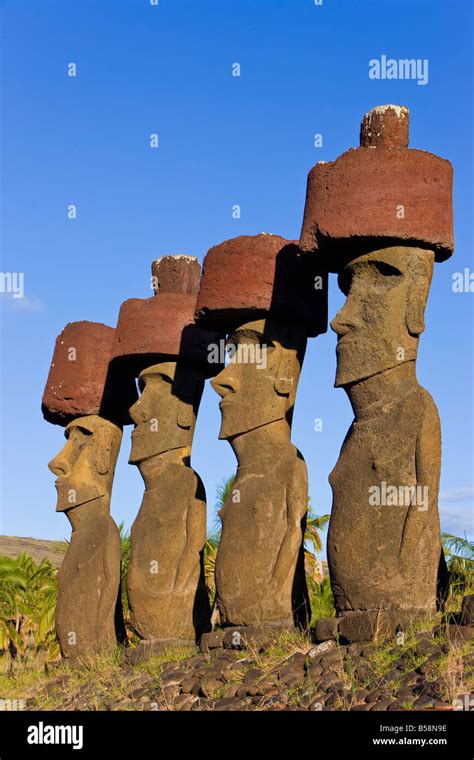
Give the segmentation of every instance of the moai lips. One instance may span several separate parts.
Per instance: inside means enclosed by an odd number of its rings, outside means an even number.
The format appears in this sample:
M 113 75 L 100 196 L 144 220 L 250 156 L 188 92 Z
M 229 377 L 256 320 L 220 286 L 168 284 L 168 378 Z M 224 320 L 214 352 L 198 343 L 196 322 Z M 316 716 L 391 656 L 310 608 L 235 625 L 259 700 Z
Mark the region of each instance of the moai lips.
M 228 333 L 229 364 L 211 383 L 221 398 L 222 423 L 220 437 L 229 440 L 238 460 L 238 469 L 232 490 L 220 512 L 222 531 L 216 562 L 216 597 L 222 626 L 294 627 L 307 625 L 309 607 L 304 571 L 303 541 L 308 501 L 307 473 L 304 459 L 290 441 L 291 423 L 297 387 L 308 335 L 316 335 L 326 330 L 326 276 L 318 274 L 310 257 L 302 258 L 296 245 L 278 236 L 262 234 L 235 238 L 211 249 L 204 260 L 203 274 L 197 307 L 197 324 L 218 326 Z
M 156 295 L 148 299 L 130 299 L 122 305 L 118 321 L 116 340 L 112 352 L 114 365 L 128 377 L 139 376 L 141 395 L 129 411 L 134 422 L 130 463 L 137 464 L 145 483 L 145 494 L 131 533 L 131 553 L 127 577 L 127 587 L 133 623 L 146 648 L 193 643 L 210 628 L 210 610 L 203 570 L 203 553 L 206 537 L 206 500 L 202 481 L 190 466 L 190 454 L 197 415 L 206 377 L 220 368 L 209 361 L 209 348 L 220 341 L 220 333 L 204 330 L 194 324 L 194 315 L 200 270 L 198 259 L 188 256 L 167 256 L 153 262 L 152 270 Z
M 377 108 L 365 116 L 361 129 L 361 148 L 345 153 L 334 163 L 316 166 L 310 173 L 301 244 L 338 274 L 339 286 L 348 299 L 331 324 L 338 337 L 336 385 L 344 388 L 350 399 L 355 416 L 330 479 L 334 497 L 326 549 L 340 633 L 348 641 L 393 634 L 415 616 L 430 617 L 441 603 L 447 574 L 440 539 L 438 497 L 441 456 L 441 438 L 438 411 L 429 393 L 417 383 L 415 364 L 435 259 L 441 260 L 452 254 L 452 171 L 450 163 L 428 153 L 408 149 L 408 109 L 391 106 Z M 402 205 L 406 216 L 398 218 L 394 208 Z
M 408 109 L 397 106 L 380 106 L 367 113 L 361 125 L 360 147 L 348 150 L 333 162 L 320 162 L 311 169 L 308 176 L 306 202 L 299 246 L 306 252 L 319 250 L 320 254 L 327 254 L 326 264 L 331 271 L 338 271 L 348 256 L 389 245 L 404 244 L 434 250 L 436 261 L 442 261 L 450 257 L 453 251 L 452 183 L 453 171 L 450 162 L 429 152 L 408 148 Z M 337 248 L 332 245 L 336 239 L 339 244 Z
M 66 443 L 61 451 L 49 464 L 50 470 L 56 475 L 57 511 L 64 511 L 73 529 L 70 544 L 58 574 L 59 589 L 56 611 L 56 630 L 63 657 L 75 659 L 113 650 L 118 638 L 124 637 L 119 595 L 121 552 L 119 530 L 110 516 L 110 501 L 115 467 L 122 436 L 121 421 L 127 417 L 128 409 L 123 405 L 127 398 L 130 403 L 136 396 L 132 388 L 127 391 L 116 376 L 110 373 L 108 366 L 114 334 L 113 328 L 94 322 L 69 323 L 57 339 L 52 363 L 43 398 L 43 414 L 48 421 L 65 426 Z

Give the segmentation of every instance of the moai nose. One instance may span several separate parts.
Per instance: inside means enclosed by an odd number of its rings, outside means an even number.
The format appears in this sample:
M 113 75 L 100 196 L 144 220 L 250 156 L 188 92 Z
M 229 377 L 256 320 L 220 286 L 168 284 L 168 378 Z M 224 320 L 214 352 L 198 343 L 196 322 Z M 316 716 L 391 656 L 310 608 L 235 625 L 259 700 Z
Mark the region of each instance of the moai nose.
M 388 105 L 376 106 L 364 115 L 360 130 L 360 147 L 376 148 L 378 147 L 389 148 L 404 148 L 408 147 L 409 139 L 409 110 L 406 106 Z
M 62 454 L 58 454 L 55 458 L 48 463 L 48 467 L 52 473 L 58 477 L 67 475 L 69 470 L 68 463 L 67 459 Z
M 235 393 L 238 389 L 238 383 L 237 379 L 230 369 L 226 368 L 214 378 L 211 381 L 211 386 L 217 394 L 223 398 L 230 393 Z
M 142 404 L 139 398 L 132 406 L 129 410 L 129 415 L 133 423 L 136 425 L 143 421 L 143 415 Z
M 358 326 L 357 321 L 350 317 L 347 310 L 344 306 L 336 315 L 330 323 L 331 328 L 340 338 L 352 329 Z
M 340 317 L 339 312 L 333 319 L 330 323 L 331 328 L 336 334 L 340 335 L 344 334 L 344 325 L 343 321 Z

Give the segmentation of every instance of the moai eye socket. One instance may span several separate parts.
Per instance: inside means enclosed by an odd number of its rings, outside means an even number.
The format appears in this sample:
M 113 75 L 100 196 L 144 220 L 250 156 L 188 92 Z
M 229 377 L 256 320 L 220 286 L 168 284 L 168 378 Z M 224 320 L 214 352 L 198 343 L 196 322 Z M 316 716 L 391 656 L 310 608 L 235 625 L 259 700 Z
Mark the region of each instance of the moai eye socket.
M 373 264 L 380 273 L 381 274 L 387 276 L 401 276 L 402 274 L 401 270 L 394 266 L 386 262 L 382 261 L 378 261 Z
M 156 376 L 159 378 L 160 382 L 164 382 L 169 384 L 173 384 L 173 378 L 172 378 L 168 375 L 165 373 L 160 373 Z
M 371 262 L 371 269 L 375 276 L 374 283 L 377 289 L 383 292 L 386 292 L 400 283 L 403 277 L 403 273 L 397 268 L 386 262 L 380 261 Z
M 93 435 L 91 431 L 86 428 L 79 426 L 75 426 L 65 431 L 65 435 L 67 439 L 71 441 L 80 445 L 84 445 L 88 443 L 88 439 Z
M 343 294 L 347 296 L 349 293 L 353 277 L 353 273 L 351 269 L 345 267 L 338 275 L 338 285 Z
M 227 340 L 226 342 L 224 356 L 224 366 L 228 366 L 231 363 L 235 356 L 237 351 L 237 345 L 235 341 L 231 340 Z

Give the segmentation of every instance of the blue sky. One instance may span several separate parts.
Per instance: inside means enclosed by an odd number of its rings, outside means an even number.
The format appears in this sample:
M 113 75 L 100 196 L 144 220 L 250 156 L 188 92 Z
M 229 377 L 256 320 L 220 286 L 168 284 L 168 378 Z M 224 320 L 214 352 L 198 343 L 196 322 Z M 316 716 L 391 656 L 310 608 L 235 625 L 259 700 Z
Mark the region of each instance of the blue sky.
M 202 258 L 211 246 L 233 236 L 266 231 L 297 239 L 301 228 L 307 172 L 318 160 L 332 160 L 358 142 L 360 118 L 373 106 L 388 103 L 405 104 L 411 109 L 411 146 L 428 150 L 450 159 L 455 168 L 455 256 L 436 267 L 419 354 L 418 376 L 438 404 L 443 430 L 443 457 L 440 504 L 443 530 L 472 536 L 473 470 L 473 293 L 453 293 L 452 273 L 472 269 L 472 8 L 470 2 L 425 0 L 342 1 L 286 0 L 233 1 L 163 0 L 153 7 L 148 0 L 40 0 L 5 2 L 0 2 L 2 33 L 2 103 L 1 272 L 24 272 L 24 299 L 1 293 L 2 346 L 1 405 L 2 433 L 0 534 L 61 538 L 69 534 L 69 523 L 55 512 L 54 479 L 46 465 L 63 445 L 63 430 L 42 420 L 40 405 L 55 338 L 68 321 L 88 319 L 115 325 L 120 302 L 131 297 L 149 297 L 150 260 L 165 254 L 186 253 Z M 308 346 L 295 411 L 293 437 L 308 463 L 312 507 L 319 515 L 330 511 L 331 493 L 327 480 L 352 417 L 346 393 L 334 387 L 336 335 L 330 330 Z M 215 485 L 236 469 L 230 445 L 217 439 L 220 420 L 217 394 L 206 386 L 194 442 L 193 461 L 207 488 L 210 527 L 214 522 Z M 143 487 L 137 468 L 127 464 L 131 429 L 126 427 L 115 480 L 112 508 L 113 517 L 130 525 L 140 505 Z M 412 80 L 370 80 L 369 61 L 384 54 L 394 58 L 429 59 L 429 82 L 424 86 Z M 333 317 L 344 300 L 331 276 L 329 314 Z M 77 220 L 67 219 L 68 204 L 77 205 Z M 148 146 L 151 133 L 159 134 L 159 149 Z M 314 133 L 323 134 L 323 147 L 314 148 Z M 232 205 L 241 205 L 241 219 L 232 218 Z M 314 432 L 314 418 L 323 418 L 323 431 Z M 77 77 L 66 76 L 71 61 L 77 65 Z M 241 77 L 232 77 L 232 64 L 241 65 Z

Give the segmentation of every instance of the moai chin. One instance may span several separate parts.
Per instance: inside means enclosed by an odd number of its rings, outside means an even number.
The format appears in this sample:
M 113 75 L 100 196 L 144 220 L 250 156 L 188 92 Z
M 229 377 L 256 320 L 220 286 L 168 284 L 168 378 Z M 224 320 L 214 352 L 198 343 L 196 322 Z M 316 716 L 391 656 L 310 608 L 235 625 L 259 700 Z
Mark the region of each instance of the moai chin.
M 308 622 L 309 604 L 304 572 L 304 535 L 308 502 L 307 470 L 302 455 L 291 442 L 291 424 L 298 382 L 308 335 L 318 335 L 326 329 L 326 278 L 316 273 L 310 257 L 301 257 L 297 246 L 278 236 L 264 234 L 235 238 L 211 249 L 205 259 L 197 311 L 198 321 L 226 330 L 229 364 L 210 382 L 219 395 L 222 418 L 220 438 L 228 440 L 239 462 L 232 490 L 220 512 L 222 531 L 216 561 L 216 597 L 222 626 L 305 627 Z
M 49 464 L 50 470 L 56 475 L 57 511 L 64 512 L 72 527 L 71 541 L 58 574 L 59 585 L 56 612 L 56 630 L 63 657 L 75 659 L 113 650 L 118 640 L 123 639 L 124 634 L 120 600 L 121 549 L 119 531 L 110 514 L 110 502 L 115 466 L 122 438 L 122 424 L 129 420 L 122 405 L 125 388 L 115 386 L 108 371 L 108 363 L 114 336 L 113 328 L 94 322 L 69 323 L 57 340 L 43 399 L 43 414 L 48 421 L 65 426 L 66 443 L 61 451 Z M 108 418 L 102 416 L 105 412 L 114 414 Z M 134 400 L 132 391 L 128 402 Z
M 364 117 L 361 129 L 361 148 L 347 152 L 332 164 L 318 165 L 311 171 L 302 234 L 303 242 L 338 273 L 339 286 L 348 299 L 330 325 L 338 336 L 336 385 L 347 391 L 355 416 L 342 447 L 340 457 L 330 477 L 334 497 L 328 536 L 328 562 L 338 619 L 334 627 L 347 640 L 368 640 L 380 634 L 392 634 L 414 617 L 430 617 L 442 601 L 447 576 L 440 536 L 438 497 L 441 456 L 441 438 L 438 412 L 431 396 L 416 379 L 416 357 L 435 260 L 442 260 L 452 253 L 451 164 L 431 154 L 408 149 L 408 108 L 388 106 L 375 109 Z
M 145 483 L 145 492 L 140 509 L 132 527 L 130 560 L 127 577 L 127 588 L 133 623 L 145 646 L 149 641 L 158 646 L 194 644 L 210 627 L 210 609 L 203 569 L 203 552 L 206 539 L 206 497 L 202 481 L 189 462 L 196 419 L 206 377 L 214 368 L 207 363 L 208 346 L 218 342 L 221 335 L 197 328 L 194 324 L 194 312 L 200 273 L 199 261 L 191 256 L 167 256 L 152 263 L 156 294 L 150 299 L 132 299 L 122 304 L 117 327 L 117 337 L 114 350 L 114 364 L 121 363 L 122 371 L 139 377 L 140 396 L 129 412 L 134 423 L 130 463 L 137 465 Z

